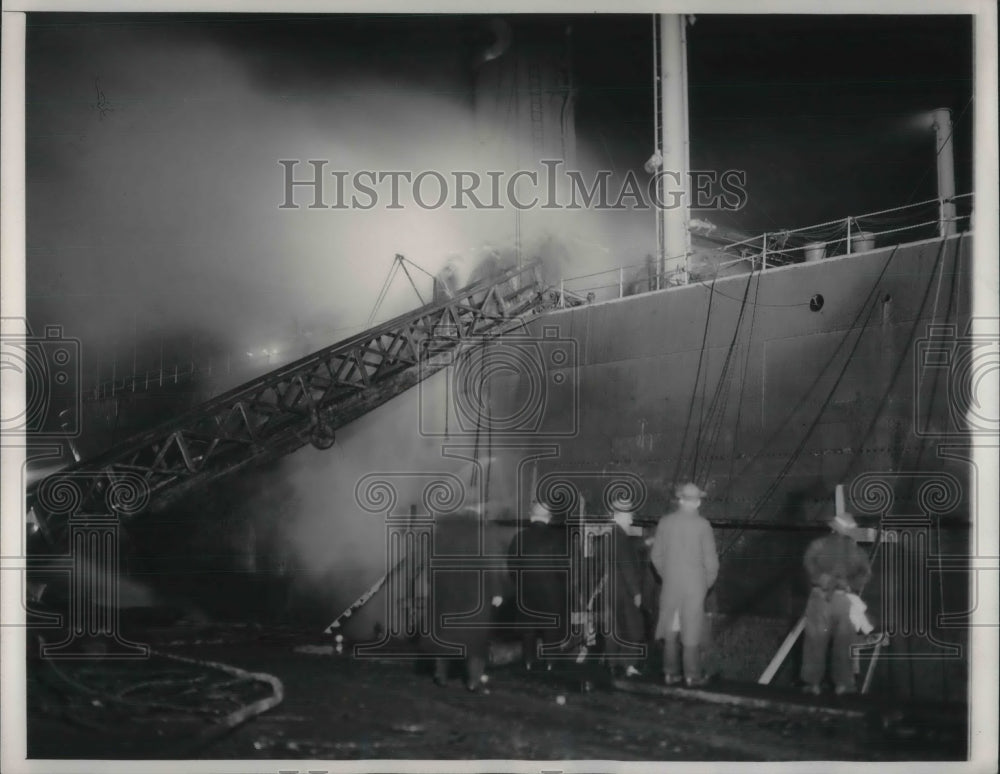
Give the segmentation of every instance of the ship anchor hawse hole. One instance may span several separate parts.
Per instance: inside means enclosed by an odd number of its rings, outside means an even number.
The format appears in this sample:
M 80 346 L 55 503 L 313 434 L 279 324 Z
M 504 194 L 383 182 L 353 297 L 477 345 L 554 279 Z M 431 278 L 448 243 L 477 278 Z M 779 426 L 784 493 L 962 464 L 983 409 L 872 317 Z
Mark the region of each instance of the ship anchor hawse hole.
M 814 312 L 818 312 L 823 308 L 824 304 L 824 297 L 820 294 L 815 294 L 810 298 L 809 305 L 810 310 Z

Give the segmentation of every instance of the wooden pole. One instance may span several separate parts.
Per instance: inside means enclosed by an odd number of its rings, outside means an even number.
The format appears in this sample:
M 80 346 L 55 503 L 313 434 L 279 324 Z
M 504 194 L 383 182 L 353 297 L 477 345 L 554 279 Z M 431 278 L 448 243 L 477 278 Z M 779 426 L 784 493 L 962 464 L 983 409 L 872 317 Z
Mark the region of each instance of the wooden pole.
M 788 635 L 783 643 L 758 681 L 759 684 L 769 684 L 799 637 L 804 629 L 806 620 L 804 615 Z
M 869 690 L 873 677 L 875 667 L 879 657 L 882 646 L 881 640 L 875 647 L 873 651 L 872 656 L 867 669 L 866 674 L 861 691 L 862 694 L 867 694 Z

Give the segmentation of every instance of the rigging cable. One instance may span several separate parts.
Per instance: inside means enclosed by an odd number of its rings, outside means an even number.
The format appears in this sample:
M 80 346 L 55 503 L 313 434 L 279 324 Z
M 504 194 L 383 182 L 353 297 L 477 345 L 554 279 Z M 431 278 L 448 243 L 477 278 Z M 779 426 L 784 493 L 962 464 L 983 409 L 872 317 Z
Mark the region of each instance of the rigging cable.
M 721 400 L 724 389 L 731 386 L 731 370 L 732 358 L 739 336 L 746 310 L 749 291 L 753 278 L 753 271 L 748 277 L 733 334 L 719 377 L 707 415 L 703 415 L 696 439 L 692 472 L 692 479 L 696 481 L 699 451 L 704 427 L 707 425 L 711 428 L 713 424 L 717 425 L 717 429 L 713 428 L 709 434 L 709 438 L 713 439 L 705 451 L 705 461 L 706 465 L 721 431 L 722 420 L 725 415 L 724 407 L 728 401 Z
M 713 280 L 711 284 L 707 285 L 709 289 L 709 302 L 707 307 L 705 323 L 697 368 L 689 406 L 681 445 L 679 450 L 674 472 L 674 483 L 678 485 L 688 434 L 693 413 L 702 366 L 705 353 L 714 295 L 714 287 L 717 280 Z
M 746 473 L 764 450 L 769 447 L 808 399 L 827 371 L 835 361 L 848 340 L 852 331 L 856 329 L 867 306 L 868 310 L 867 316 L 850 351 L 834 383 L 795 450 L 782 467 L 778 475 L 757 499 L 748 521 L 754 520 L 774 493 L 803 450 L 808 439 L 819 422 L 832 399 L 851 362 L 852 357 L 859 345 L 875 307 L 876 292 L 884 276 L 898 251 L 898 245 L 892 250 L 855 317 L 824 367 L 819 372 L 809 387 L 771 436 L 751 458 L 741 472 L 740 478 Z M 746 529 L 746 524 L 736 532 L 729 544 L 720 552 L 720 559 L 732 548 Z
M 404 272 L 415 292 L 422 306 L 425 306 L 426 304 L 414 280 L 405 265 L 406 259 L 400 254 L 397 258 L 400 266 L 402 266 Z
M 379 292 L 374 306 L 365 324 L 365 328 L 371 328 L 378 311 L 385 298 L 389 288 L 399 267 L 399 263 L 398 258 L 394 258 L 392 264 Z
M 755 288 L 753 308 L 749 330 L 747 337 L 743 371 L 741 377 L 735 422 L 732 449 L 725 498 L 728 507 L 729 499 L 732 489 L 733 473 L 738 447 L 739 435 L 741 423 L 743 399 L 745 392 L 745 385 L 750 361 L 757 308 L 756 300 L 759 294 L 760 284 L 760 274 L 758 273 Z
M 938 388 L 941 381 L 941 370 L 936 368 L 927 405 L 927 415 L 922 426 L 927 428 L 931 427 L 934 406 L 937 401 Z M 958 270 L 952 273 L 951 287 L 948 292 L 948 300 L 944 320 L 950 320 L 958 286 Z M 928 440 L 929 436 L 925 434 L 921 438 L 914 469 L 920 470 L 924 455 L 929 445 Z M 914 386 L 914 394 L 919 395 L 927 368 L 922 368 L 920 373 L 919 380 Z M 905 443 L 900 455 L 900 459 L 905 458 L 907 443 Z M 935 305 L 934 319 L 937 319 L 937 299 Z
M 801 439 L 796 447 L 786 460 L 776 476 L 757 499 L 747 521 L 753 521 L 763 509 L 764 506 L 778 489 L 781 483 L 801 455 L 809 438 L 825 412 L 850 365 L 863 337 L 864 331 L 870 320 L 876 304 L 871 304 L 863 325 L 838 375 L 810 425 L 802 435 Z M 736 533 L 719 555 L 721 559 L 736 543 L 746 529 L 745 524 Z
M 725 375 L 725 383 L 724 392 L 721 375 L 714 403 L 714 416 L 708 420 L 708 426 L 710 430 L 709 439 L 703 458 L 704 470 L 702 478 L 706 480 L 711 467 L 711 460 L 721 434 L 728 408 L 732 388 L 735 360 L 732 356 L 738 352 L 737 344 L 748 304 L 749 286 L 754 277 L 751 272 L 744 295 L 737 324 L 723 370 Z M 740 383 L 740 401 L 742 401 L 742 393 L 745 383 L 745 377 Z
M 905 353 L 910 351 L 913 345 L 919 323 L 922 318 L 930 295 L 931 287 L 934 283 L 934 275 L 937 274 L 937 289 L 932 320 L 936 320 L 944 267 L 944 259 L 946 242 L 942 240 L 935 262 L 935 267 L 927 284 L 916 315 L 912 322 L 903 353 L 898 360 L 889 381 L 873 414 L 872 418 L 855 448 L 859 453 L 871 436 L 879 419 L 886 406 L 902 370 L 902 366 L 906 360 Z M 859 457 L 856 453 L 848 467 L 846 478 L 851 478 L 857 468 Z

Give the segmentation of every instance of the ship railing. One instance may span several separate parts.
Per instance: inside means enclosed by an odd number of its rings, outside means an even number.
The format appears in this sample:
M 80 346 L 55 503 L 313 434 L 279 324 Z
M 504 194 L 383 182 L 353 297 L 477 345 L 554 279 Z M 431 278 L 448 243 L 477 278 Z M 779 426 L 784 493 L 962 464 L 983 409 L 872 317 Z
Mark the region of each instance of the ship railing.
M 680 268 L 665 272 L 657 270 L 657 262 L 650 255 L 645 260 L 635 263 L 619 266 L 561 279 L 559 289 L 561 301 L 560 306 L 568 306 L 570 301 L 585 302 L 603 301 L 671 287 L 683 283 L 684 268 Z M 668 257 L 661 262 L 666 265 L 682 265 L 687 257 L 685 253 Z
M 745 262 L 753 269 L 763 269 L 868 251 L 878 248 L 967 231 L 971 228 L 973 193 L 966 193 L 947 200 L 932 199 L 859 215 L 854 215 L 800 228 L 770 232 L 726 245 L 721 250 L 739 254 L 731 260 L 720 264 L 719 269 Z
M 622 265 L 562 279 L 559 291 L 564 298 L 588 302 L 604 301 L 685 284 L 690 278 L 711 279 L 728 269 L 727 274 L 738 274 L 864 252 L 883 247 L 912 242 L 952 233 L 963 233 L 971 228 L 973 193 L 966 193 L 948 200 L 932 199 L 859 215 L 852 215 L 796 229 L 772 231 L 716 248 L 716 253 L 732 257 L 713 264 L 711 275 L 698 277 L 687 264 L 688 255 L 671 256 L 659 262 L 659 266 L 678 266 L 670 271 L 657 270 L 657 261 L 650 256 L 641 262 Z

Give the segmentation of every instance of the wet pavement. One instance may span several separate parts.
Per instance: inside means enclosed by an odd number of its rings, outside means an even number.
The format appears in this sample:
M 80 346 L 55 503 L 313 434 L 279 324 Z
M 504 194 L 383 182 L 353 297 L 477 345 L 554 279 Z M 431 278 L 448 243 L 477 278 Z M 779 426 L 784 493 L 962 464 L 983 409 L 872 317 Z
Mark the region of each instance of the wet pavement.
M 774 708 L 698 699 L 681 691 L 660 692 L 652 675 L 640 678 L 647 691 L 616 690 L 602 667 L 566 665 L 552 672 L 526 671 L 516 665 L 492 668 L 483 691 L 468 693 L 458 675 L 443 688 L 432 683 L 427 663 L 404 659 L 355 659 L 280 638 L 248 637 L 241 639 L 211 638 L 165 643 L 158 648 L 191 658 L 217 662 L 278 677 L 284 687 L 282 703 L 225 733 L 203 733 L 213 717 L 163 717 L 140 726 L 123 719 L 103 726 L 99 718 L 81 726 L 80 713 L 53 713 L 51 694 L 46 712 L 29 712 L 29 755 L 44 758 L 190 757 L 212 759 L 354 760 L 363 759 L 486 759 L 650 761 L 663 760 L 893 760 L 964 759 L 964 739 L 927 733 L 919 724 L 889 723 L 883 711 L 817 712 L 786 702 Z M 204 742 L 194 751 L 187 745 L 197 724 Z M 31 701 L 33 669 L 29 666 L 29 708 L 39 704 Z

